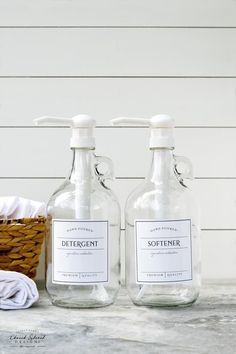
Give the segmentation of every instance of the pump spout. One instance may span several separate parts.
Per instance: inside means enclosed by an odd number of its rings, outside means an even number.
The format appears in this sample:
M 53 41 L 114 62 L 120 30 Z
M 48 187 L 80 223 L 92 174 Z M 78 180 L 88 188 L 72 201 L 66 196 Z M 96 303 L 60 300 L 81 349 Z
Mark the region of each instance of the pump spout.
M 61 126 L 62 125 L 68 126 L 72 126 L 73 120 L 69 118 L 58 117 L 48 116 L 44 116 L 39 118 L 34 119 L 34 121 L 35 125 L 39 126 L 40 125 L 57 125 L 57 124 Z
M 149 119 L 139 118 L 120 117 L 119 117 L 114 119 L 113 119 L 110 121 L 111 125 L 116 126 L 114 125 L 127 124 L 133 125 L 135 124 L 148 126 L 150 125 L 150 121 Z

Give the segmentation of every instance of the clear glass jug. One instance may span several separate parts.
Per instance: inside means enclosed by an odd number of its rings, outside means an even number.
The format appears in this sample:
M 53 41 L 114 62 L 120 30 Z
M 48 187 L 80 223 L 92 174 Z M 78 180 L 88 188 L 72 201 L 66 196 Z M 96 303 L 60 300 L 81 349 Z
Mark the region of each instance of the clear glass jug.
M 126 287 L 133 302 L 138 305 L 163 306 L 176 306 L 187 305 L 195 302 L 199 294 L 200 286 L 200 237 L 199 214 L 198 206 L 190 189 L 185 185 L 183 177 L 189 178 L 191 174 L 191 165 L 187 159 L 174 156 L 172 148 L 153 148 L 152 153 L 152 163 L 148 175 L 136 189 L 132 192 L 127 201 L 125 209 L 126 229 Z M 177 167 L 181 163 L 186 171 L 182 174 L 178 172 Z
M 92 149 L 82 148 L 74 148 L 73 153 L 73 163 L 71 172 L 69 177 L 51 197 L 48 204 L 48 213 L 50 220 L 49 230 L 46 245 L 46 288 L 53 304 L 68 307 L 80 307 L 84 308 L 105 306 L 111 304 L 115 301 L 120 285 L 120 248 L 119 244 L 120 236 L 120 208 L 116 198 L 112 192 L 105 184 L 105 179 L 112 177 L 112 170 L 111 159 L 95 156 Z M 98 171 L 101 163 L 107 165 L 107 171 L 104 175 Z M 67 264 L 69 257 L 71 265 Z

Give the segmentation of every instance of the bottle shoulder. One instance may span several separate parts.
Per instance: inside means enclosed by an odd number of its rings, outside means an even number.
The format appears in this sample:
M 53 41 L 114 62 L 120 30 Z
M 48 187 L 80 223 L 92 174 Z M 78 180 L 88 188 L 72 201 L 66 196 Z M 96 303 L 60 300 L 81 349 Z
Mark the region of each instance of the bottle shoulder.
M 141 219 L 158 220 L 174 220 L 187 218 L 193 220 L 194 225 L 200 225 L 200 215 L 199 204 L 191 190 L 179 183 L 179 185 L 174 184 L 164 188 L 163 185 L 159 185 L 151 183 L 146 183 L 143 181 L 130 195 L 127 200 L 125 208 L 125 213 L 126 223 L 129 225 L 133 225 L 135 220 Z
M 167 202 L 178 203 L 182 201 L 195 202 L 196 198 L 192 190 L 183 184 L 176 178 L 172 180 L 167 183 L 155 183 L 149 180 L 143 180 L 129 195 L 127 199 L 126 206 L 132 205 L 133 204 L 137 205 L 151 203 L 153 200 L 162 202 L 163 203 Z
M 48 202 L 48 206 L 63 204 L 67 203 L 67 202 L 71 203 L 77 199 L 82 199 L 89 196 L 94 203 L 95 199 L 98 202 L 104 202 L 106 201 L 111 202 L 118 203 L 117 199 L 112 190 L 109 189 L 105 186 L 98 182 L 92 183 L 89 188 L 85 186 L 81 188 L 81 187 L 76 185 L 75 183 L 71 183 L 69 180 L 65 180 L 51 196 Z

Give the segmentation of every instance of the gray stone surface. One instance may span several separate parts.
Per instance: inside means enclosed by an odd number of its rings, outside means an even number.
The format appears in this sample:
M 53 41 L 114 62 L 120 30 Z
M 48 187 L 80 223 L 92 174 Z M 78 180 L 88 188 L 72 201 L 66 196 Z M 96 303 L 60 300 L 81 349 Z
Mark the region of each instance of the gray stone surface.
M 236 284 L 225 284 L 221 283 L 204 285 L 199 300 L 192 307 L 164 309 L 141 307 L 134 306 L 128 298 L 125 289 L 121 290 L 116 304 L 105 308 L 95 309 L 66 309 L 52 306 L 45 292 L 41 291 L 39 304 L 27 310 L 0 311 L 0 354 L 23 353 L 49 353 L 62 354 L 76 353 L 89 354 L 93 353 L 102 354 L 125 353 L 186 354 L 236 354 Z

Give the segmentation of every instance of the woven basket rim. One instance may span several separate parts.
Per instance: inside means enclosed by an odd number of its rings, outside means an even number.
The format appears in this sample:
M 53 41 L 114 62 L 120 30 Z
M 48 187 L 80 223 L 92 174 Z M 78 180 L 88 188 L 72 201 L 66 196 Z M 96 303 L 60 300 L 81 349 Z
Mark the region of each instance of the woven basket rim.
M 46 216 L 39 216 L 37 217 L 29 217 L 14 219 L 0 219 L 0 224 L 6 224 L 17 223 L 21 224 L 34 222 L 38 222 L 38 221 L 42 222 L 46 222 L 47 218 Z

